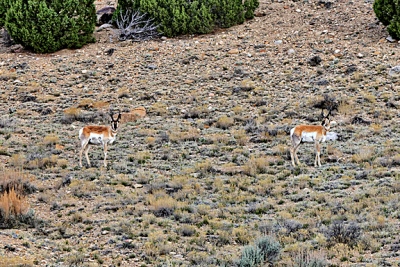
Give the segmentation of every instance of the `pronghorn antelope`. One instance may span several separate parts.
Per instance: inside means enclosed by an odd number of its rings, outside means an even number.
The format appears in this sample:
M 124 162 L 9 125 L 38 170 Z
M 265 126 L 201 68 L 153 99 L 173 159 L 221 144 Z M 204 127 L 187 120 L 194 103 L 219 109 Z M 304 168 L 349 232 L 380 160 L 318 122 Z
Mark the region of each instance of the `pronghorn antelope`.
M 104 166 L 107 167 L 106 157 L 107 159 L 107 145 L 111 144 L 115 141 L 116 137 L 117 131 L 121 117 L 121 113 L 119 113 L 117 118 L 118 119 L 114 120 L 114 115 L 115 114 L 111 113 L 111 126 L 86 126 L 79 130 L 79 138 L 81 142 L 80 158 L 79 161 L 80 167 L 82 167 L 82 154 L 84 151 L 89 167 L 91 166 L 90 161 L 88 156 L 88 152 L 91 145 L 103 145 L 104 153 Z
M 146 110 L 144 107 L 140 106 L 140 107 L 135 108 L 128 113 L 122 113 L 121 119 L 120 123 L 131 122 L 137 121 L 137 120 L 145 117 L 146 115 Z
M 326 141 L 327 137 L 327 133 L 330 129 L 330 125 L 337 123 L 333 121 L 330 121 L 329 117 L 331 112 L 331 109 L 325 117 L 322 109 L 322 115 L 323 119 L 322 120 L 321 125 L 299 125 L 291 129 L 290 133 L 291 143 L 292 141 L 292 146 L 290 150 L 292 165 L 296 167 L 295 161 L 296 159 L 297 165 L 301 165 L 297 155 L 297 151 L 302 141 L 303 142 L 314 142 L 315 144 L 316 155 L 314 163 L 315 167 L 321 166 L 320 157 L 320 150 L 321 148 L 320 143 Z

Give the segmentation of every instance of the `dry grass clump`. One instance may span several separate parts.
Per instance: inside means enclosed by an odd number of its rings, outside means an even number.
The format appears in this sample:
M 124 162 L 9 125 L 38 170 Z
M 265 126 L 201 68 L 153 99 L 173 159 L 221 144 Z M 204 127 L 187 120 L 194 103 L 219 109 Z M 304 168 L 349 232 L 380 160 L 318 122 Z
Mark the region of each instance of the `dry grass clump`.
M 150 108 L 149 112 L 152 114 L 159 116 L 163 116 L 167 114 L 168 112 L 168 108 L 166 104 L 159 102 L 155 102 Z
M 183 131 L 171 131 L 169 135 L 169 140 L 173 142 L 190 141 L 194 141 L 198 140 L 200 136 L 200 130 L 194 127 L 189 127 L 187 130 Z
M 234 239 L 238 244 L 245 245 L 249 244 L 252 239 L 254 238 L 251 233 L 246 227 L 241 226 L 237 228 L 234 228 L 232 231 L 232 235 Z
M 152 155 L 150 151 L 138 151 L 138 152 L 134 154 L 128 155 L 128 159 L 130 162 L 134 162 L 134 161 L 138 163 L 139 164 L 145 164 L 147 160 L 151 159 Z
M 144 243 L 144 251 L 147 257 L 153 258 L 154 259 L 160 256 L 166 255 L 170 253 L 172 251 L 172 247 L 169 241 L 167 241 L 171 239 L 172 233 L 170 233 L 167 235 L 161 231 L 155 231 L 150 233 L 148 237 L 148 241 Z
M 195 171 L 198 172 L 204 176 L 206 174 L 212 171 L 213 171 L 213 165 L 211 160 L 210 159 L 206 159 L 200 162 L 196 163 L 195 167 Z
M 263 156 L 251 156 L 250 158 L 243 167 L 243 173 L 250 176 L 255 176 L 256 174 L 265 173 L 268 171 L 270 165 L 271 166 L 277 164 L 279 160 L 277 157 L 269 156 L 265 156 L 261 155 Z
M 376 97 L 372 94 L 368 93 L 364 93 L 363 96 L 364 100 L 366 100 L 368 102 L 374 104 L 372 103 L 376 103 Z
M 54 134 L 50 134 L 46 136 L 43 139 L 43 144 L 47 146 L 53 146 L 58 143 L 60 142 L 60 137 L 59 139 L 58 135 Z
M 47 157 L 38 157 L 28 161 L 25 163 L 24 168 L 31 170 L 36 169 L 45 169 L 57 166 L 60 164 L 61 166 L 65 165 L 65 161 L 63 164 L 62 160 L 60 163 L 58 155 L 51 155 Z
M 215 126 L 224 130 L 228 129 L 229 128 L 234 125 L 234 119 L 230 117 L 226 116 L 228 115 L 223 115 L 216 121 Z
M 346 115 L 352 114 L 354 111 L 354 106 L 346 101 L 341 101 L 339 104 L 338 108 L 338 112 L 341 114 Z
M 228 144 L 229 140 L 229 136 L 227 134 L 221 133 L 217 133 L 213 134 L 210 134 L 206 136 L 206 139 L 211 141 L 212 143 L 217 144 L 224 144 L 224 145 Z
M 383 128 L 381 124 L 376 123 L 372 123 L 370 126 L 371 130 L 373 134 L 377 134 L 376 135 L 381 133 L 382 129 Z
M 244 110 L 245 109 L 241 106 L 236 106 L 232 108 L 232 111 L 237 115 L 243 114 L 242 113 Z
M 93 99 L 89 98 L 83 98 L 85 99 L 81 99 L 80 101 L 77 105 L 78 108 L 88 109 L 92 108 L 95 101 Z
M 10 190 L 2 192 L 0 195 L 0 222 L 2 223 L 6 222 L 10 220 L 10 217 L 18 217 L 24 214 L 28 211 L 29 207 L 29 205 L 26 197 L 19 192 L 17 191 L 13 188 L 10 189 Z
M 10 165 L 14 167 L 14 168 L 21 169 L 23 168 L 26 161 L 26 156 L 24 154 L 20 153 L 18 154 L 13 154 L 9 160 Z
M 360 148 L 358 153 L 357 154 L 353 154 L 352 159 L 352 161 L 356 163 L 371 162 L 376 156 L 376 151 L 375 147 L 371 146 L 366 147 Z
M 157 195 L 155 194 L 148 196 L 148 202 L 150 206 L 150 208 L 155 216 L 160 217 L 167 217 L 173 214 L 178 205 L 177 201 L 173 198 L 169 196 L 167 196 L 163 194 L 159 196 L 155 196 Z
M 98 192 L 98 190 L 96 186 L 96 184 L 91 181 L 85 181 L 74 179 L 69 186 L 70 189 L 72 194 L 77 197 L 79 198 L 84 197 L 90 197 L 96 192 Z
M 17 256 L 5 255 L 1 255 L 0 257 L 0 261 L 2 266 L 12 266 L 29 267 L 37 265 L 33 259 L 29 259 L 25 257 Z
M 196 119 L 197 118 L 206 118 L 210 112 L 210 111 L 207 105 L 201 105 L 203 106 L 198 106 L 191 109 L 185 113 L 183 117 L 187 119 L 188 118 Z
M 244 146 L 248 143 L 249 139 L 249 137 L 247 135 L 245 130 L 244 129 L 241 129 L 233 131 L 233 135 L 236 141 L 239 146 Z
M 68 118 L 76 118 L 80 116 L 82 112 L 83 111 L 79 108 L 73 107 L 71 107 L 64 110 L 64 116 L 66 116 Z
M 29 176 L 19 171 L 7 170 L 0 173 L 0 224 L 4 227 L 11 227 L 18 224 L 18 222 L 27 223 L 32 223 L 30 216 L 28 215 L 29 205 L 27 197 L 27 194 L 31 193 L 35 190 L 29 183 Z

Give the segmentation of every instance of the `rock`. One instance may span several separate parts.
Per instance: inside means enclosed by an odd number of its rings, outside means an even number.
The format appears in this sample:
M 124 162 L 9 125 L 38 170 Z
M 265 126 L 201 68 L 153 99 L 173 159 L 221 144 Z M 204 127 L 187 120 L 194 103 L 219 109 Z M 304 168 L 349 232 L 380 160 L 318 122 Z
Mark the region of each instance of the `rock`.
M 239 54 L 239 49 L 232 49 L 228 51 L 228 54 Z
M 319 56 L 314 56 L 308 60 L 308 64 L 311 66 L 316 66 L 320 64 L 322 60 Z
M 389 75 L 392 76 L 399 76 L 400 74 L 400 65 L 396 65 L 398 66 L 392 67 L 389 71 Z
M 102 25 L 108 23 L 112 20 L 113 14 L 114 13 L 116 9 L 115 8 L 110 6 L 106 6 L 96 12 L 97 19 L 96 24 L 98 25 Z
M 386 39 L 387 41 L 392 43 L 396 41 L 393 37 L 389 35 L 390 36 L 386 37 Z
M 99 28 L 98 26 L 97 32 L 99 32 L 103 30 L 104 29 L 111 28 L 114 26 L 110 24 L 102 24 Z

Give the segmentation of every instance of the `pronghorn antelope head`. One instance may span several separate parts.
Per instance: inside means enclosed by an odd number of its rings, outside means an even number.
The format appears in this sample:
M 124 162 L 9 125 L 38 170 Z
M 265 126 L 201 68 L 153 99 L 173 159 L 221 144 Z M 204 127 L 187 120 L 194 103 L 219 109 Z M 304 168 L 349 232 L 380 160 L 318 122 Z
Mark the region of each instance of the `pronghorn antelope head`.
M 104 166 L 107 167 L 106 157 L 107 159 L 107 145 L 111 144 L 115 141 L 118 128 L 121 117 L 121 113 L 119 112 L 118 116 L 115 120 L 115 116 L 113 112 L 110 112 L 111 121 L 110 122 L 110 126 L 103 126 L 105 125 L 98 126 L 92 125 L 83 127 L 79 132 L 79 137 L 81 144 L 81 148 L 79 156 L 80 156 L 79 161 L 80 167 L 82 167 L 82 155 L 84 151 L 86 158 L 89 167 L 91 166 L 90 161 L 88 156 L 88 152 L 91 145 L 102 145 L 104 150 Z
M 322 118 L 321 125 L 299 125 L 291 129 L 290 133 L 291 143 L 292 141 L 292 146 L 290 150 L 292 166 L 296 166 L 295 161 L 296 160 L 297 165 L 301 165 L 297 155 L 297 151 L 302 141 L 303 142 L 314 142 L 315 144 L 316 155 L 314 163 L 315 167 L 321 166 L 320 157 L 321 143 L 326 141 L 327 133 L 330 129 L 331 124 L 335 124 L 336 122 L 330 120 L 329 116 L 331 115 L 331 108 L 325 116 L 322 109 Z

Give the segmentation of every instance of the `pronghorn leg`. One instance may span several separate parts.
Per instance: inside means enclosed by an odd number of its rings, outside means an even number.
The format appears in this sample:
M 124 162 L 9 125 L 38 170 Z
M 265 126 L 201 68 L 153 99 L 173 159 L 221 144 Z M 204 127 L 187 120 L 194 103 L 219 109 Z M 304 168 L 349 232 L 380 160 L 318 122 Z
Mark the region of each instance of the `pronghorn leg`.
M 106 163 L 107 155 L 107 143 L 105 142 L 103 147 L 104 149 L 104 166 L 107 167 L 107 161 Z
M 316 155 L 315 159 L 314 166 L 317 167 L 317 162 L 319 167 L 321 166 L 320 157 L 320 146 L 319 142 L 315 142 Z
M 293 167 L 295 167 L 296 166 L 294 160 L 294 148 L 292 147 L 290 148 L 291 162 Z
M 91 164 L 88 156 L 88 153 L 90 146 L 88 143 L 85 149 L 85 154 L 88 165 L 90 168 Z
M 86 142 L 82 142 L 81 147 L 82 145 L 79 155 L 79 164 L 82 169 L 82 155 L 83 153 L 86 149 L 88 145 L 88 141 Z
M 298 143 L 296 147 L 294 149 L 294 153 L 297 164 L 298 165 L 300 166 L 301 164 L 298 157 L 297 152 L 298 148 L 300 147 L 300 143 Z
M 299 148 L 301 141 L 301 139 L 296 135 L 292 135 L 292 147 L 290 151 L 291 155 L 292 164 L 294 167 L 296 166 L 295 161 L 296 159 L 297 164 L 300 165 L 299 158 L 298 160 L 297 153 L 297 149 Z

